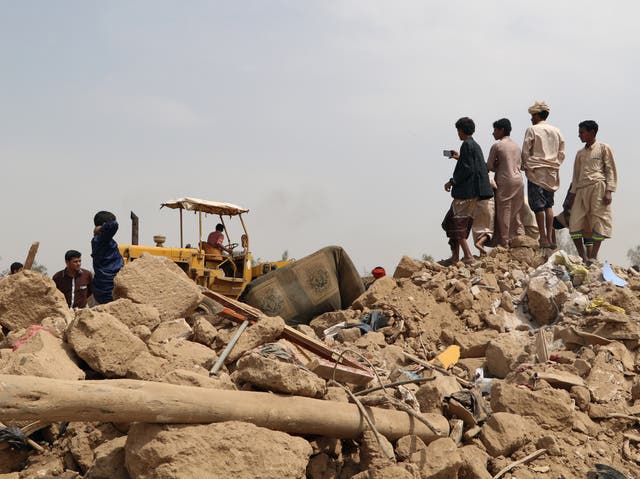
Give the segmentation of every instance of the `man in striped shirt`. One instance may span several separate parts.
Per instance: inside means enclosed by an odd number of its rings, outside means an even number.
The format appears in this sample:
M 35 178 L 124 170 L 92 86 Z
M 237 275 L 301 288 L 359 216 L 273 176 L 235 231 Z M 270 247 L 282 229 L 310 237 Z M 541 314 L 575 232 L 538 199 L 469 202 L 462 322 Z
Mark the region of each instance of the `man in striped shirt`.
M 86 307 L 88 298 L 92 293 L 93 274 L 89 271 L 81 268 L 81 253 L 75 250 L 70 250 L 65 253 L 65 258 L 66 268 L 54 274 L 52 278 L 58 288 L 65 296 L 67 304 L 71 308 L 82 308 Z

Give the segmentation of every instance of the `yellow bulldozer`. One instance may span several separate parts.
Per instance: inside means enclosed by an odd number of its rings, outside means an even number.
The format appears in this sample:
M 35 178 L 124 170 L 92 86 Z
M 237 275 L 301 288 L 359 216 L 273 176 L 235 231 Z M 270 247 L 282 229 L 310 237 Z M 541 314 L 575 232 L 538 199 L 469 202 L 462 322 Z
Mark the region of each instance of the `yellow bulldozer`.
M 164 247 L 165 237 L 161 235 L 154 236 L 155 246 L 147 246 L 136 244 L 120 244 L 119 249 L 124 259 L 125 264 L 138 258 L 144 253 L 167 257 L 177 264 L 196 284 L 236 300 L 252 280 L 269 272 L 292 262 L 292 260 L 265 262 L 254 265 L 250 246 L 250 238 L 242 215 L 248 213 L 249 210 L 233 204 L 190 198 L 181 198 L 162 203 L 161 208 L 179 209 L 180 227 L 180 247 Z M 238 243 L 232 243 L 227 235 L 228 244 L 224 248 L 232 253 L 225 254 L 219 249 L 212 248 L 203 237 L 203 215 L 218 215 L 220 221 L 228 235 L 225 217 L 229 220 L 238 219 L 243 231 Z M 184 222 L 183 214 L 184 210 L 198 213 L 198 241 L 196 245 L 184 244 L 183 226 Z M 137 238 L 137 227 L 134 221 L 132 238 Z M 242 249 L 234 251 L 238 246 Z M 137 243 L 136 239 L 131 243 Z

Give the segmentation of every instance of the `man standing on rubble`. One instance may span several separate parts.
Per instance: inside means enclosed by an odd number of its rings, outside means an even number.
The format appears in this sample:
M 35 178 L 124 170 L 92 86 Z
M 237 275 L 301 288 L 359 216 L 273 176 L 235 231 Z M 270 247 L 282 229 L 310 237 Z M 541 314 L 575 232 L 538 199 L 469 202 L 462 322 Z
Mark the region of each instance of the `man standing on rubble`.
M 81 252 L 74 250 L 70 250 L 65 253 L 65 258 L 66 268 L 54 274 L 52 278 L 58 288 L 65 296 L 67 304 L 71 308 L 82 308 L 86 307 L 88 298 L 92 293 L 92 287 L 93 277 L 92 273 L 85 269 L 81 268 Z
M 521 149 L 510 137 L 512 127 L 509 119 L 503 118 L 493 122 L 493 136 L 496 142 L 491 148 L 487 162 L 488 171 L 494 171 L 496 184 L 495 201 L 496 214 L 495 219 L 495 227 L 496 245 L 507 246 L 514 237 L 525 233 L 520 214 L 524 201 L 524 185 L 521 170 Z
M 97 304 L 102 304 L 110 302 L 114 299 L 112 295 L 114 284 L 114 279 L 117 272 L 124 266 L 124 261 L 118 249 L 117 244 L 113 238 L 118 229 L 118 224 L 113 213 L 106 211 L 100 211 L 94 217 L 94 235 L 91 241 L 94 274 L 93 293 L 94 299 Z
M 597 141 L 598 124 L 592 120 L 586 120 L 579 124 L 579 138 L 586 145 L 576 155 L 570 192 L 566 201 L 571 211 L 569 222 L 570 235 L 573 240 L 580 255 L 586 261 L 595 262 L 603 239 L 611 237 L 612 229 L 612 220 L 611 211 L 612 193 L 616 191 L 617 183 L 617 173 L 613 151 L 607 144 Z M 583 243 L 583 236 L 590 229 L 593 245 L 589 252 L 585 251 Z
M 522 165 L 528 180 L 528 199 L 530 207 L 535 214 L 539 232 L 539 242 L 541 248 L 556 248 L 552 237 L 554 194 L 559 188 L 559 169 L 565 157 L 565 146 L 564 139 L 559 129 L 546 122 L 551 108 L 544 102 L 537 102 L 527 110 L 531 116 L 532 126 L 526 129 L 522 152 Z
M 457 160 L 453 175 L 444 186 L 445 191 L 450 192 L 453 199 L 451 206 L 443 221 L 442 226 L 448 236 L 452 254 L 450 258 L 441 263 L 448 265 L 459 262 L 459 249 L 463 251 L 463 263 L 472 264 L 473 260 L 467 241 L 473 222 L 473 214 L 478 201 L 493 197 L 493 192 L 489 182 L 488 172 L 481 148 L 475 141 L 472 136 L 475 131 L 475 125 L 472 119 L 463 116 L 455 124 L 459 139 L 463 142 L 459 152 L 452 150 L 452 157 Z

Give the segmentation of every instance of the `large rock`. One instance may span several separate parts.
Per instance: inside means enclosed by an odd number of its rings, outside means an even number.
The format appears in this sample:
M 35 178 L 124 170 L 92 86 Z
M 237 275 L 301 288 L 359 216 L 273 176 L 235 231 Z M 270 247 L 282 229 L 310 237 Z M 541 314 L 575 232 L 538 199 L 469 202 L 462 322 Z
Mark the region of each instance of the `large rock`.
M 508 457 L 527 442 L 528 432 L 532 427 L 529 421 L 519 415 L 503 412 L 497 412 L 492 415 L 487 422 L 483 425 L 480 437 L 482 442 L 490 455 L 494 457 L 503 456 Z
M 538 324 L 548 324 L 554 321 L 561 310 L 564 303 L 567 299 L 569 295 L 567 285 L 553 274 L 549 273 L 534 277 L 529 282 L 527 290 L 528 307 L 531 314 Z
M 242 357 L 237 363 L 237 369 L 231 377 L 236 381 L 247 382 L 260 388 L 272 391 L 310 397 L 320 397 L 324 394 L 325 386 L 325 381 L 314 374 L 293 364 L 266 357 L 258 353 L 251 353 Z
M 538 241 L 535 239 L 525 235 L 521 235 L 513 238 L 510 242 L 510 246 L 514 248 L 527 248 L 538 249 Z
M 374 308 L 378 303 L 382 302 L 384 298 L 390 295 L 397 286 L 396 281 L 393 277 L 386 276 L 377 280 L 361 295 L 353 302 L 352 307 L 353 309 L 362 310 L 365 308 Z
M 182 425 L 134 424 L 129 432 L 125 449 L 125 463 L 132 479 L 188 479 L 218 477 L 222 478 L 245 479 L 265 478 L 294 479 L 304 478 L 308 459 L 313 449 L 306 440 L 277 431 L 273 431 L 247 423 L 235 422 L 225 422 L 206 425 Z
M 283 332 L 285 325 L 284 320 L 277 316 L 272 317 L 264 317 L 246 329 L 242 334 L 236 344 L 227 357 L 225 362 L 228 364 L 235 361 L 246 352 L 259 346 L 276 340 Z
M 419 479 L 420 477 L 419 473 L 416 469 L 416 467 L 409 463 L 399 465 L 391 465 L 380 468 L 375 468 L 364 471 L 352 476 L 340 476 L 343 477 L 352 477 L 352 479 Z
M 148 339 L 148 342 L 162 343 L 174 339 L 190 339 L 193 333 L 192 329 L 183 317 L 172 320 L 163 322 L 156 328 Z
M 597 354 L 593 362 L 589 374 L 586 379 L 586 383 L 593 401 L 597 403 L 619 402 L 624 400 L 627 389 L 627 382 L 623 373 L 624 368 L 611 352 L 602 348 Z
M 491 408 L 494 413 L 501 412 L 507 412 L 531 418 L 538 424 L 555 428 L 560 428 L 572 426 L 574 421 L 574 409 L 571 397 L 567 391 L 548 388 L 535 391 L 502 382 L 495 382 L 491 390 Z
M 197 317 L 194 321 L 192 326 L 193 330 L 193 335 L 192 340 L 199 343 L 210 347 L 214 342 L 218 334 L 217 329 L 208 321 L 202 317 Z
M 68 324 L 72 318 L 72 312 L 68 307 L 64 296 L 56 287 L 55 283 L 51 279 L 33 271 L 26 270 L 20 273 L 8 276 L 0 280 L 0 325 L 10 330 L 15 330 L 25 328 L 35 324 L 40 324 L 42 320 L 48 317 L 62 318 Z
M 455 341 L 460 347 L 460 358 L 477 358 L 485 356 L 489 342 L 497 337 L 499 333 L 497 331 L 490 329 L 485 329 L 476 332 L 470 331 L 463 335 L 457 335 Z
M 488 372 L 491 376 L 503 379 L 512 371 L 513 366 L 528 358 L 524 348 L 529 341 L 526 337 L 526 333 L 520 332 L 512 332 L 514 333 L 502 334 L 495 339 L 490 341 L 486 349 L 486 363 Z
M 148 343 L 149 351 L 153 354 L 169 361 L 173 369 L 179 368 L 186 369 L 192 369 L 195 365 L 209 370 L 213 366 L 217 359 L 216 353 L 211 349 L 198 343 L 182 339 L 172 339 L 164 343 Z
M 487 471 L 487 465 L 489 457 L 486 452 L 485 452 L 475 445 L 468 445 L 458 449 L 458 451 L 462 457 L 463 463 L 459 471 L 458 479 L 492 479 L 493 476 Z
M 143 351 L 127 364 L 128 369 L 126 375 L 127 378 L 151 381 L 159 381 L 176 366 L 172 366 L 169 360 L 152 354 L 148 351 Z
M 84 477 L 84 479 L 131 479 L 125 467 L 125 445 L 127 438 L 124 436 L 103 443 L 94 450 L 95 460 Z
M 415 395 L 420 407 L 421 413 L 433 413 L 442 414 L 443 404 L 444 398 L 461 390 L 461 388 L 455 377 L 437 374 L 434 380 L 426 382 L 416 391 Z
M 404 436 L 397 440 L 395 450 L 397 456 L 399 460 L 403 461 L 407 459 L 415 453 L 426 449 L 426 445 L 419 436 L 413 435 Z
M 109 378 L 125 377 L 129 368 L 129 364 L 140 354 L 148 351 L 145 343 L 131 332 L 125 325 L 116 318 L 108 313 L 87 309 L 83 309 L 78 312 L 75 319 L 70 326 L 67 332 L 67 340 L 76 352 L 91 368 Z
M 394 272 L 393 277 L 397 279 L 404 278 L 409 278 L 415 273 L 419 271 L 423 268 L 423 264 L 416 260 L 407 256 L 403 256 L 397 266 Z
M 426 479 L 449 479 L 456 478 L 459 470 L 463 463 L 462 458 L 458 451 L 456 443 L 451 438 L 440 438 L 429 444 L 426 449 L 415 453 L 409 459 L 420 467 L 421 478 Z
M 160 322 L 160 315 L 157 309 L 153 306 L 149 304 L 141 304 L 135 303 L 129 299 L 121 298 L 106 304 L 94 307 L 96 310 L 108 312 L 114 316 L 131 329 L 140 326 L 145 326 L 152 331 Z
M 57 379 L 80 380 L 85 378 L 85 374 L 76 364 L 77 358 L 70 346 L 48 332 L 43 330 L 39 330 L 13 351 L 4 350 L 0 358 L 0 373 L 7 374 L 45 377 Z
M 187 316 L 194 312 L 203 297 L 197 285 L 187 277 L 183 271 L 169 259 L 164 257 L 143 254 L 140 258 L 124 266 L 116 276 L 114 284 L 114 298 L 127 298 L 136 303 L 149 304 L 155 307 L 159 311 L 161 321 L 170 320 Z

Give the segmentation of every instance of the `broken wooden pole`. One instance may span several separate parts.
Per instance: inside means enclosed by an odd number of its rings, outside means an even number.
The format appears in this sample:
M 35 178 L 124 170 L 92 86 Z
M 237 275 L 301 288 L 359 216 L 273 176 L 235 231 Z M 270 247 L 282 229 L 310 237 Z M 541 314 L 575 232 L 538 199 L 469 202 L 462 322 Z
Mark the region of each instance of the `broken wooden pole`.
M 29 251 L 28 252 L 27 257 L 25 260 L 23 268 L 26 270 L 30 270 L 32 267 L 34 263 L 35 259 L 39 246 L 39 242 L 34 242 L 30 247 Z
M 262 392 L 208 389 L 137 380 L 101 380 L 83 381 L 61 380 L 29 376 L 0 375 L 0 417 L 4 420 L 34 420 L 51 421 L 177 423 L 208 423 L 228 421 L 243 421 L 267 428 L 295 434 L 316 435 L 357 439 L 368 427 L 355 404 L 293 396 L 283 396 Z M 432 432 L 428 427 L 405 412 L 372 407 L 367 410 L 378 431 L 392 441 L 406 435 L 416 435 L 426 442 L 431 442 L 440 437 Z M 443 415 L 425 414 L 447 438 L 449 430 L 448 421 Z

